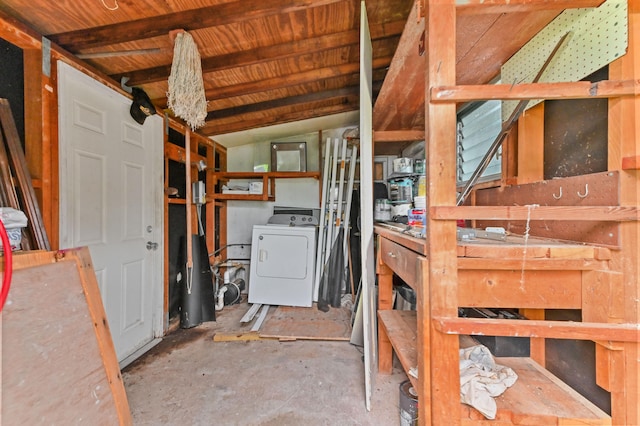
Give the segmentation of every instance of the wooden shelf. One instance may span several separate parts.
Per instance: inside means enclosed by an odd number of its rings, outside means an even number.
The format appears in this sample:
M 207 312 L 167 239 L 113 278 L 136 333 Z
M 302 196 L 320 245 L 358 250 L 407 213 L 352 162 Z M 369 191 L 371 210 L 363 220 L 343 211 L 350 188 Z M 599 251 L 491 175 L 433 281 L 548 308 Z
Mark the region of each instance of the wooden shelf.
M 207 201 L 221 201 L 232 200 L 255 201 L 275 201 L 275 179 L 311 178 L 320 179 L 320 172 L 212 172 L 214 186 L 221 182 L 226 182 L 233 179 L 258 181 L 262 181 L 263 185 L 263 189 L 262 193 L 253 194 L 249 193 L 215 193 L 206 195 Z
M 478 423 L 494 424 L 501 421 L 514 424 L 572 424 L 611 425 L 611 417 L 530 358 L 519 358 L 495 357 L 496 363 L 510 368 L 518 375 L 518 379 L 513 386 L 495 399 L 498 409 L 494 422 L 487 421 L 481 414 L 471 407 L 463 405 L 461 419 L 461 424 Z
M 207 194 L 206 198 L 208 202 L 209 201 L 224 201 L 231 200 L 254 201 L 275 201 L 275 197 L 263 192 L 259 194 L 252 194 L 248 193 L 244 194 L 232 193 L 223 193 Z
M 529 237 L 526 241 L 522 236 L 514 235 L 508 235 L 506 241 L 502 241 L 478 238 L 473 240 L 458 241 L 457 250 L 459 269 L 487 269 L 487 262 L 481 259 L 492 259 L 491 265 L 499 269 L 521 269 L 523 260 L 532 263 L 528 266 L 525 262 L 526 269 L 566 269 L 585 270 L 607 267 L 598 262 L 611 260 L 611 252 L 609 248 L 594 245 L 566 242 L 547 238 Z M 375 233 L 389 240 L 408 248 L 421 255 L 425 256 L 425 240 L 402 233 L 403 225 L 393 226 L 378 222 L 374 227 Z
M 516 383 L 504 393 L 495 399 L 498 409 L 495 421 L 516 424 L 574 424 L 611 425 L 611 418 L 605 413 L 530 358 L 495 357 L 496 363 L 512 368 L 518 376 Z M 410 369 L 417 367 L 417 324 L 415 311 L 381 310 L 378 314 L 380 325 L 386 332 L 397 355 L 413 386 L 418 387 L 417 379 L 408 373 Z M 493 424 L 472 407 L 461 404 L 461 424 Z
M 413 368 L 417 369 L 417 346 L 416 315 L 416 311 L 392 310 L 378 310 L 379 323 L 386 333 L 398 358 L 413 385 L 417 390 L 418 384 L 416 378 L 409 374 L 409 370 Z
M 168 198 L 167 201 L 168 204 L 185 205 L 186 205 L 186 200 L 183 198 Z
M 280 179 L 295 178 L 312 178 L 319 179 L 320 174 L 317 170 L 312 172 L 213 172 L 214 177 L 221 180 L 238 179 L 262 179 L 263 177 Z

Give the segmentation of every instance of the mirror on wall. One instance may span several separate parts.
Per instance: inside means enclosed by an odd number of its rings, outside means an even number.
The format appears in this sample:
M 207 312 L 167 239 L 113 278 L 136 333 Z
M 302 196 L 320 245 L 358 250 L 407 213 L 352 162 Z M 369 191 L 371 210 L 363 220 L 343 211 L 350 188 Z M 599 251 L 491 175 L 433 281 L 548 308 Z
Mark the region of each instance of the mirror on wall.
M 306 142 L 271 142 L 271 170 L 277 172 L 306 172 Z

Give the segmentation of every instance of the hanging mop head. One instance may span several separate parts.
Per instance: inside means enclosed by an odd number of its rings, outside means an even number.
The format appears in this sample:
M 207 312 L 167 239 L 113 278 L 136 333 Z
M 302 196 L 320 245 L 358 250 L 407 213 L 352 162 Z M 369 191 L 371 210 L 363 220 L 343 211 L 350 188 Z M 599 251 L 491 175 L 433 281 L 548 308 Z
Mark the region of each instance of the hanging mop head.
M 205 95 L 200 56 L 196 45 L 191 35 L 186 32 L 179 32 L 175 38 L 174 54 L 171 71 L 168 81 L 168 106 L 176 116 L 185 120 L 192 130 L 204 126 L 207 113 L 207 103 Z

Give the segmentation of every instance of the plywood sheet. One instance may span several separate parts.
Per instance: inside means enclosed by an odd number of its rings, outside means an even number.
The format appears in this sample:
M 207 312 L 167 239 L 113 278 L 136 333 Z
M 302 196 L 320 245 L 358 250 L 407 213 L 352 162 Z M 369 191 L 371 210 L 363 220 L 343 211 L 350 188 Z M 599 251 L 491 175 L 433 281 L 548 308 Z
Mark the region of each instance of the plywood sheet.
M 349 340 L 351 336 L 351 314 L 349 308 L 332 308 L 326 313 L 315 308 L 293 307 L 279 306 L 273 313 L 268 316 L 259 333 L 260 337 L 267 337 L 285 339 L 330 340 Z
M 2 369 L 2 420 L 8 424 L 24 425 L 47 424 L 130 424 L 130 414 L 106 320 L 99 297 L 97 282 L 87 282 L 85 271 L 91 267 L 87 257 L 80 261 L 75 255 L 50 253 L 41 265 L 42 255 L 19 255 L 13 267 L 30 266 L 14 271 L 11 289 L 3 312 L 2 329 L 3 346 Z M 29 265 L 27 257 L 35 260 L 37 264 Z

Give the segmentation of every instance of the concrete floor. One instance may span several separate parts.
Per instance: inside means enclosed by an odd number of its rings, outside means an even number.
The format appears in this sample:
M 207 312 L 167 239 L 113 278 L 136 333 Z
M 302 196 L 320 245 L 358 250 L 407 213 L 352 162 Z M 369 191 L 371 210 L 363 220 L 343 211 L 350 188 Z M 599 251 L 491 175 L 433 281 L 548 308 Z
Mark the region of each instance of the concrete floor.
M 123 371 L 125 386 L 134 422 L 138 425 L 372 425 L 399 425 L 399 384 L 407 378 L 397 361 L 392 375 L 378 375 L 375 380 L 371 412 L 365 408 L 364 367 L 362 349 L 344 341 L 301 340 L 284 342 L 272 340 L 236 341 L 213 341 L 215 333 L 241 332 L 239 320 L 248 308 L 247 303 L 228 307 L 217 313 L 217 320 L 189 329 L 177 329 L 166 336 L 162 342 Z

